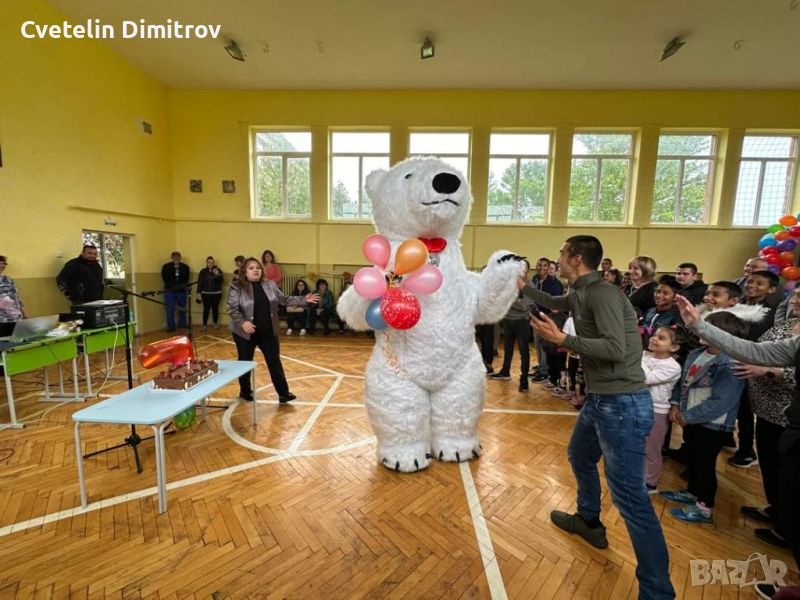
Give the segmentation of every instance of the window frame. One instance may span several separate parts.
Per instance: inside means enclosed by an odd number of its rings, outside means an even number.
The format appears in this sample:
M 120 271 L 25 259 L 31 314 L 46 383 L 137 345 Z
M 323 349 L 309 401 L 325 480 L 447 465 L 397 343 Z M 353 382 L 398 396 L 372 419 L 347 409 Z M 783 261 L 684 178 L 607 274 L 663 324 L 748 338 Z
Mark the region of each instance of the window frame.
M 408 143 L 408 158 L 433 156 L 445 161 L 449 158 L 467 158 L 467 172 L 463 174 L 469 179 L 472 166 L 472 151 L 473 133 L 472 128 L 421 128 L 417 127 L 408 129 L 408 135 L 407 139 Z M 411 153 L 411 140 L 414 134 L 467 134 L 467 151 L 466 155 L 458 154 L 437 154 L 415 153 Z
M 286 127 L 279 128 L 273 127 L 252 127 L 250 136 L 251 152 L 250 168 L 251 172 L 251 220 L 277 221 L 282 220 L 311 220 L 313 212 L 313 191 L 311 179 L 311 166 L 313 149 L 313 134 L 310 128 Z M 258 158 L 267 156 L 281 157 L 282 215 L 268 215 L 264 216 L 256 214 L 257 172 Z M 288 211 L 288 200 L 289 196 L 288 183 L 288 162 L 290 158 L 307 158 L 309 165 L 309 213 L 302 215 L 291 215 Z M 258 134 L 268 134 L 270 133 L 305 133 L 310 136 L 311 150 L 307 152 L 291 152 L 287 151 L 279 152 L 258 152 L 256 141 Z
M 363 157 L 380 158 L 386 156 L 389 168 L 391 164 L 391 128 L 354 129 L 342 128 L 329 128 L 329 134 L 328 139 L 329 147 L 328 168 L 329 172 L 328 179 L 328 220 L 338 222 L 372 222 L 372 216 L 363 216 L 362 211 L 364 190 Z M 332 215 L 333 176 L 333 159 L 339 157 L 358 157 L 358 212 L 360 216 L 354 218 L 336 217 Z M 333 137 L 334 133 L 380 133 L 389 135 L 389 148 L 386 153 L 334 153 L 333 148 Z
M 613 130 L 595 129 L 577 129 L 573 131 L 570 158 L 570 189 L 572 181 L 572 160 L 596 159 L 593 211 L 593 219 L 589 221 L 569 221 L 569 205 L 570 196 L 568 192 L 567 205 L 567 226 L 576 225 L 619 226 L 628 224 L 632 181 L 637 131 L 632 129 Z M 610 221 L 598 221 L 600 184 L 602 173 L 602 160 L 617 160 L 628 159 L 628 169 L 625 187 L 622 220 L 618 222 Z M 573 150 L 576 135 L 629 135 L 631 140 L 629 155 L 597 154 L 575 154 Z
M 517 225 L 548 225 L 548 210 L 550 205 L 552 188 L 553 151 L 555 142 L 555 129 L 526 129 L 522 130 L 496 129 L 491 129 L 489 133 L 489 149 L 488 160 L 490 165 L 492 159 L 515 159 L 516 167 L 515 192 L 514 203 L 512 209 L 512 218 L 507 221 L 488 221 L 489 204 L 488 200 L 489 196 L 488 177 L 487 178 L 487 201 L 486 205 L 487 213 L 486 223 L 494 225 L 512 224 Z M 524 159 L 538 160 L 547 159 L 546 188 L 545 193 L 544 216 L 542 221 L 527 221 L 518 219 L 519 203 L 520 162 Z M 539 135 L 548 134 L 548 155 L 528 154 L 491 154 L 491 136 L 494 134 L 512 135 L 516 134 L 523 135 Z
M 797 183 L 797 172 L 800 165 L 800 133 L 783 131 L 773 132 L 758 131 L 744 134 L 742 138 L 742 149 L 739 154 L 739 159 L 736 183 L 733 200 L 733 206 L 732 227 L 745 228 L 762 228 L 766 225 L 759 225 L 758 220 L 763 192 L 763 185 L 766 168 L 766 164 L 770 162 L 778 162 L 787 163 L 792 169 L 789 191 L 780 214 L 784 215 L 791 212 Z M 736 204 L 741 173 L 741 165 L 745 162 L 760 163 L 758 184 L 751 222 L 750 224 L 737 224 L 733 221 L 736 211 Z M 744 139 L 754 137 L 785 137 L 794 139 L 794 156 L 783 158 L 766 157 L 758 158 L 743 156 Z
M 665 130 L 659 133 L 657 146 L 659 145 L 662 137 L 671 136 L 675 137 L 708 136 L 712 137 L 712 151 L 710 155 L 659 155 L 657 150 L 653 183 L 657 177 L 658 161 L 663 160 L 680 160 L 679 177 L 680 184 L 674 211 L 674 220 L 670 222 L 653 222 L 652 203 L 650 213 L 649 224 L 655 226 L 703 227 L 709 225 L 711 220 L 710 213 L 713 205 L 720 138 L 720 132 L 699 130 L 697 131 Z M 710 165 L 706 183 L 707 192 L 704 207 L 705 221 L 697 223 L 680 222 L 676 220 L 680 214 L 681 200 L 683 193 L 683 177 L 685 170 L 685 164 L 686 160 L 708 160 Z M 653 195 L 652 201 L 656 200 Z

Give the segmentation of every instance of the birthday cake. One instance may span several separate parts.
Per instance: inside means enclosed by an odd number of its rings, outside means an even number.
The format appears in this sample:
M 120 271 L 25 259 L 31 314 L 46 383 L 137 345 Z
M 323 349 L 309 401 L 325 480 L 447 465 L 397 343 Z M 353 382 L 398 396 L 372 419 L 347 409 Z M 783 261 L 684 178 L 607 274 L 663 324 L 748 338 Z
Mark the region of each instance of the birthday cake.
M 154 389 L 168 390 L 187 390 L 217 373 L 219 369 L 218 363 L 213 360 L 200 360 L 192 362 L 190 361 L 183 365 L 170 367 L 167 371 L 162 371 L 154 378 L 153 383 Z

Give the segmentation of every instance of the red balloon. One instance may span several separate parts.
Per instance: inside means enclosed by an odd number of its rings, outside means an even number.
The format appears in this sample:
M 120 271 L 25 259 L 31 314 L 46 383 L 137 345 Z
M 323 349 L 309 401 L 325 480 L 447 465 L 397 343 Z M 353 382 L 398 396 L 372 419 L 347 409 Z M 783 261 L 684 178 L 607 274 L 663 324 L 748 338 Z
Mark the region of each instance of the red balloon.
M 769 246 L 764 248 L 760 251 L 766 256 L 773 255 L 778 255 L 780 251 L 774 246 Z
M 381 299 L 381 315 L 385 322 L 392 328 L 402 330 L 406 330 L 416 325 L 420 318 L 421 314 L 421 309 L 418 299 L 410 292 L 401 288 L 391 287 Z
M 781 276 L 787 280 L 794 281 L 800 279 L 800 267 L 790 266 L 784 268 L 781 272 Z
M 780 265 L 781 261 L 780 256 L 776 254 L 771 254 L 773 255 L 768 255 L 766 258 L 767 263 L 771 265 Z
M 794 261 L 792 260 L 782 260 L 780 265 L 782 269 L 788 267 L 794 266 Z
M 780 257 L 782 261 L 787 261 L 791 263 L 792 264 L 794 264 L 794 253 L 789 251 L 784 251 L 779 254 L 779 258 Z
M 774 238 L 778 241 L 783 241 L 789 239 L 791 236 L 789 231 L 783 230 L 784 231 L 779 231 L 775 233 L 774 234 Z
M 795 216 L 790 214 L 791 215 L 786 215 L 781 217 L 778 221 L 781 225 L 789 227 L 798 225 L 798 220 Z
M 142 347 L 139 354 L 139 359 L 140 363 L 143 367 L 148 369 L 168 363 L 178 366 L 184 364 L 190 359 L 194 360 L 194 354 L 191 340 L 186 336 L 174 336 L 163 340 L 157 341 Z
M 788 231 L 789 231 L 791 237 L 800 237 L 800 226 L 792 226 L 794 227 L 790 227 Z

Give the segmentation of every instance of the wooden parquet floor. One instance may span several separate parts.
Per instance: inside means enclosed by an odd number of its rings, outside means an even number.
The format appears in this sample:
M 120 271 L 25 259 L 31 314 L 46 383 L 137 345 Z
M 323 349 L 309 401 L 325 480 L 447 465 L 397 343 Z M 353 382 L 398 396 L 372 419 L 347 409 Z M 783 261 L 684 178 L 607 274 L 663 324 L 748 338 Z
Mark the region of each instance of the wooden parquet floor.
M 479 461 L 459 465 L 434 462 L 428 470 L 412 475 L 398 475 L 377 465 L 374 440 L 363 405 L 362 374 L 373 340 L 349 334 L 337 337 L 282 338 L 284 366 L 298 401 L 278 406 L 269 387 L 262 390 L 257 427 L 251 427 L 249 405 L 231 403 L 238 393 L 235 383 L 217 393 L 207 420 L 166 438 L 169 512 L 157 514 L 153 442 L 140 445 L 144 473 L 136 474 L 132 451 L 122 448 L 88 459 L 85 464 L 90 507 L 80 510 L 71 414 L 87 404 L 49 404 L 38 401 L 42 374 L 33 372 L 14 379 L 18 418 L 29 423 L 23 430 L 0 430 L 0 598 L 464 598 L 636 598 L 635 561 L 625 527 L 606 492 L 602 504 L 611 547 L 600 552 L 552 527 L 547 516 L 552 509 L 574 510 L 575 483 L 564 451 L 576 416 L 570 406 L 533 386 L 527 394 L 518 393 L 515 382 L 489 381 L 486 410 L 480 424 L 484 453 Z M 793 566 L 790 556 L 757 540 L 751 532 L 758 525 L 740 517 L 739 505 L 763 502 L 758 470 L 734 470 L 719 460 L 720 492 L 713 526 L 691 526 L 672 519 L 662 498 L 652 497 L 670 547 L 672 579 L 680 598 L 754 598 L 753 588 L 719 584 L 691 586 L 690 559 L 745 559 L 759 551 Z M 127 428 L 89 424 L 83 428 L 84 452 L 107 448 L 127 436 Z M 236 358 L 227 332 L 197 338 L 200 357 Z M 662 488 L 679 488 L 680 466 L 666 460 Z M 124 381 L 108 380 L 101 392 L 113 394 L 125 388 Z M 101 359 L 93 356 L 95 388 L 102 382 Z M 267 386 L 268 373 L 263 365 L 258 370 L 259 385 Z M 8 419 L 5 397 L 1 396 L 0 422 Z M 116 375 L 125 373 L 118 354 Z M 150 334 L 137 344 L 158 339 Z M 142 382 L 153 374 L 140 372 Z

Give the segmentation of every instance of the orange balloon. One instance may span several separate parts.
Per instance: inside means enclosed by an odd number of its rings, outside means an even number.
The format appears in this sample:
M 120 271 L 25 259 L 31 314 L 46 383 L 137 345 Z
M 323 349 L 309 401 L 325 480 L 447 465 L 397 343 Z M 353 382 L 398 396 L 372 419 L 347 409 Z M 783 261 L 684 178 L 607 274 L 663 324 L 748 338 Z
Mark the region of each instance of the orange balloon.
M 794 258 L 794 253 L 789 251 L 779 253 L 779 257 L 783 263 L 787 261 L 791 263 L 793 266 L 795 257 Z
M 418 239 L 410 239 L 403 242 L 399 247 L 396 254 L 394 271 L 398 275 L 403 275 L 414 271 L 423 265 L 428 261 L 428 251 L 424 243 Z
M 774 238 L 778 241 L 784 241 L 790 238 L 791 236 L 789 231 L 783 230 L 784 231 L 779 231 L 774 234 Z
M 794 226 L 798 224 L 798 218 L 793 215 L 786 215 L 781 217 L 778 221 L 781 225 L 789 227 Z
M 794 281 L 800 279 L 800 267 L 790 266 L 782 269 L 781 276 L 790 281 Z

